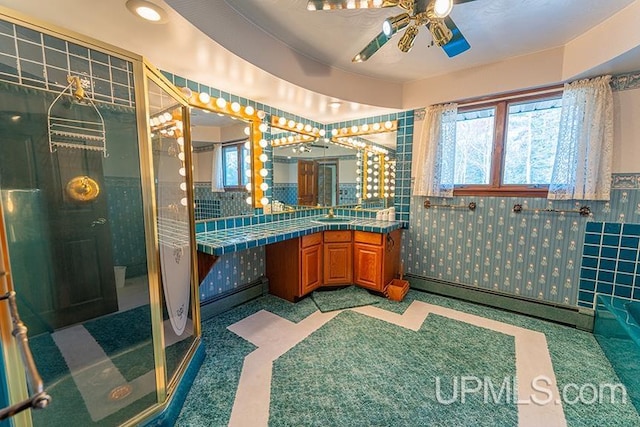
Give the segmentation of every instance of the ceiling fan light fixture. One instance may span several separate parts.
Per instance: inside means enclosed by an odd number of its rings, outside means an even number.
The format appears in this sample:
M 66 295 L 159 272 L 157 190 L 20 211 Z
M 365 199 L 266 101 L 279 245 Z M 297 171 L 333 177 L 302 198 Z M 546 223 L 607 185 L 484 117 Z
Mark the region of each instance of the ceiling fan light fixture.
M 435 44 L 441 47 L 447 44 L 452 39 L 453 35 L 451 30 L 446 25 L 443 20 L 432 20 L 429 25 L 429 29 L 432 35 Z
M 427 7 L 427 14 L 430 19 L 442 19 L 446 17 L 450 14 L 453 7 L 453 0 L 430 0 L 430 1 Z
M 408 13 L 403 13 L 393 17 L 388 18 L 383 22 L 382 26 L 382 30 L 385 35 L 390 38 L 399 31 L 405 28 L 410 23 L 411 19 Z
M 407 28 L 407 29 L 400 39 L 398 43 L 398 47 L 402 52 L 407 53 L 410 51 L 413 46 L 416 37 L 418 33 L 418 27 L 413 25 Z

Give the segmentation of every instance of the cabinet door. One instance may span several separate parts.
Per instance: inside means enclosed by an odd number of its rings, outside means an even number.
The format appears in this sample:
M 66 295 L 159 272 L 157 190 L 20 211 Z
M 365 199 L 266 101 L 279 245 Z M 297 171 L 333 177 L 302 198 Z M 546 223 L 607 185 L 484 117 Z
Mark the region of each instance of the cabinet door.
M 383 252 L 384 248 L 381 246 L 372 245 L 361 243 L 354 243 L 354 283 L 370 289 L 382 292 L 384 287 L 382 278 L 383 262 Z
M 352 283 L 352 245 L 350 242 L 344 243 L 325 243 L 324 248 L 324 284 L 328 285 L 347 284 Z
M 322 245 L 318 244 L 305 248 L 301 249 L 300 292 L 301 296 L 314 290 L 322 284 Z

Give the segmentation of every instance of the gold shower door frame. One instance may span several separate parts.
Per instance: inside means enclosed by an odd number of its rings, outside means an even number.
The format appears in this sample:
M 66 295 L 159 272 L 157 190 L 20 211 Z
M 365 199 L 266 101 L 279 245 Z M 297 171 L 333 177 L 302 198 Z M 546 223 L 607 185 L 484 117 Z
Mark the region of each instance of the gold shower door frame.
M 147 79 L 152 80 L 183 107 L 185 153 L 191 153 L 191 140 L 187 99 L 183 94 L 174 86 L 151 64 L 141 56 L 117 47 L 63 28 L 35 19 L 0 5 L 0 18 L 7 21 L 115 56 L 132 63 L 135 89 L 137 129 L 139 150 L 146 252 L 155 365 L 157 403 L 148 408 L 133 418 L 126 421 L 123 425 L 136 425 L 165 409 L 200 343 L 201 335 L 195 232 L 192 160 L 190 155 L 185 156 L 189 226 L 191 258 L 190 279 L 190 300 L 194 339 L 172 378 L 167 378 L 163 325 L 162 291 L 157 221 L 158 217 L 156 200 L 151 139 L 149 125 L 149 101 Z M 16 342 L 11 333 L 11 320 L 7 304 L 0 302 L 0 337 L 2 345 L 10 404 L 29 398 L 24 368 Z M 0 199 L 0 268 L 5 274 L 0 276 L 0 291 L 4 293 L 13 290 L 4 221 Z M 32 426 L 30 411 L 25 411 L 11 418 L 17 427 Z

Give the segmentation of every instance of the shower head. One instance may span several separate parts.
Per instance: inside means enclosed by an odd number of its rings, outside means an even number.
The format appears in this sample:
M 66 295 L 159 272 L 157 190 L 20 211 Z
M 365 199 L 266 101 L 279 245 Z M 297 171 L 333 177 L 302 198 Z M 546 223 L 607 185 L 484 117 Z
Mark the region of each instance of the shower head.
M 84 99 L 85 95 L 85 91 L 83 87 L 79 76 L 68 76 L 67 79 L 71 86 L 73 96 L 77 101 L 81 101 Z

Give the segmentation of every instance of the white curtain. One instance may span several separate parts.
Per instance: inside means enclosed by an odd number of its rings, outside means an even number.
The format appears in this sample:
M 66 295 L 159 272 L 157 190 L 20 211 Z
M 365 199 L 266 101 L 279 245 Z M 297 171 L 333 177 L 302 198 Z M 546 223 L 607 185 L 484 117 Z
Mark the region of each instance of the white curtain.
M 566 200 L 570 199 L 587 200 L 610 200 L 613 134 L 613 107 L 612 92 L 610 84 L 611 76 L 603 76 L 589 80 L 582 80 L 566 84 L 564 88 L 560 126 L 556 156 L 548 195 L 548 199 Z
M 413 195 L 439 197 L 453 197 L 454 181 L 455 148 L 457 104 L 435 105 L 427 108 L 421 134 L 416 149 L 413 168 L 416 172 L 413 191 Z
M 212 175 L 211 186 L 212 192 L 224 192 L 224 172 L 223 168 L 222 145 L 220 144 L 214 144 L 212 166 Z

